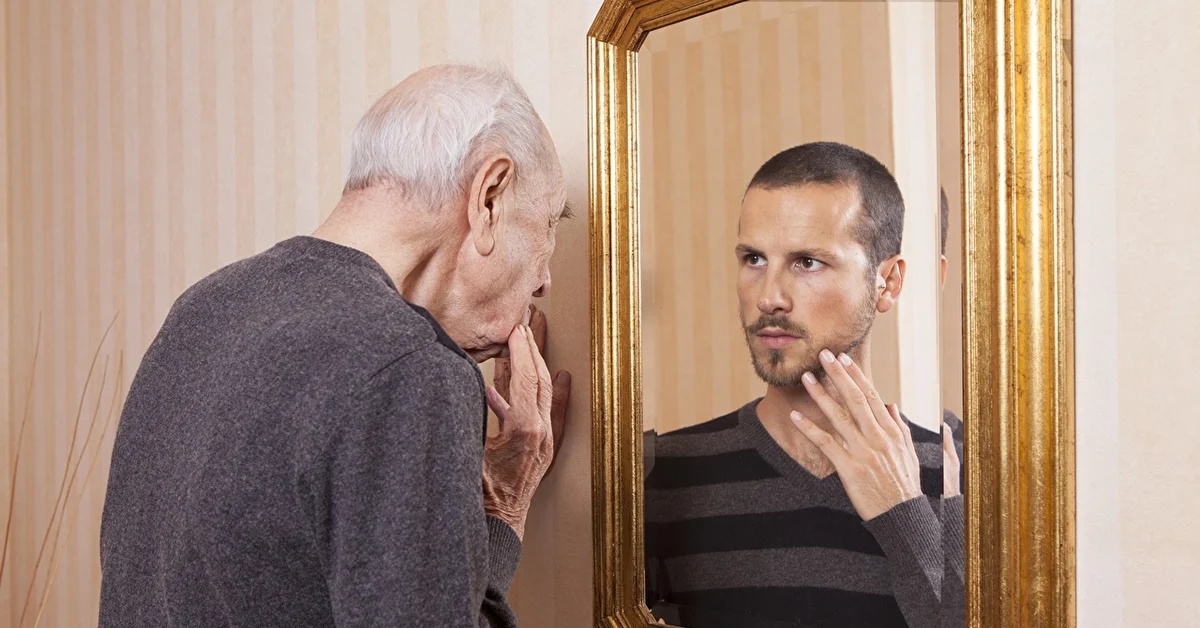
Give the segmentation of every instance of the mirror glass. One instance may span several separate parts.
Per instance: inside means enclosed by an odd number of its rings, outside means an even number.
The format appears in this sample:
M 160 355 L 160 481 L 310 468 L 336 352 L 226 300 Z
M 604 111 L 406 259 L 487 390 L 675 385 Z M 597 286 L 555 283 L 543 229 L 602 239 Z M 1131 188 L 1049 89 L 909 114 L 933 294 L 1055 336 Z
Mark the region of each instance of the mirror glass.
M 952 426 L 962 456 L 961 124 L 957 2 L 876 2 L 747 1 L 652 32 L 638 53 L 638 132 L 646 566 L 647 606 L 659 622 L 690 628 L 713 626 L 942 626 L 934 617 L 961 614 L 961 575 L 936 542 L 944 509 L 943 423 Z M 819 406 L 799 378 L 805 371 L 825 372 L 817 355 L 824 348 L 849 355 L 884 403 L 897 405 L 915 450 L 925 507 L 915 495 L 896 506 L 849 492 L 829 455 L 822 454 L 790 419 L 789 410 Z M 813 423 L 831 428 L 830 418 L 814 410 Z M 837 398 L 840 390 L 830 374 L 823 380 Z M 843 449 L 856 446 L 839 436 Z

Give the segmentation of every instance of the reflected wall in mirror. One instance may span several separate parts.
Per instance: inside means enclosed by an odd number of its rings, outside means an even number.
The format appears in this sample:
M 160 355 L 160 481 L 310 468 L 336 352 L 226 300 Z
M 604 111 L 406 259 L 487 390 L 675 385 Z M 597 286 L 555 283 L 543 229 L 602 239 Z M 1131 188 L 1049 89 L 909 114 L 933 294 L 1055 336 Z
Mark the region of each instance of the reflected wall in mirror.
M 944 482 L 942 425 L 952 427 L 956 458 L 962 453 L 961 232 L 961 160 L 958 7 L 956 2 L 743 2 L 650 32 L 638 55 L 641 301 L 645 506 L 646 603 L 655 619 L 679 626 L 962 626 L 964 621 L 962 497 Z M 907 442 L 913 455 L 876 470 L 904 476 L 876 481 L 851 475 L 852 455 Z M 841 450 L 823 450 L 788 414 L 795 409 L 846 444 Z M 832 421 L 844 407 L 857 421 L 853 432 L 839 432 Z M 852 359 L 849 369 L 820 362 L 822 348 Z M 856 390 L 883 402 L 859 412 L 849 403 Z M 943 530 L 957 537 L 958 552 L 943 552 Z M 824 386 L 810 387 L 800 380 L 805 372 L 816 373 Z M 894 421 L 884 404 L 897 404 L 902 419 Z

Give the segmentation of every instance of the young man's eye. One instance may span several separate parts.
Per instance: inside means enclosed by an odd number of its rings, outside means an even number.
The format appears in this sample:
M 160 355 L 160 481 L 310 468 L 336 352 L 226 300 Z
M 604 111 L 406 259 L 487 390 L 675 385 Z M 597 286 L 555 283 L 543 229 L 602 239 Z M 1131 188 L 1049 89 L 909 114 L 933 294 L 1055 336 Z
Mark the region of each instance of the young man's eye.
M 801 269 L 808 271 L 818 270 L 823 264 L 821 262 L 812 258 L 803 257 L 797 262 Z
M 762 256 L 752 253 L 748 253 L 743 256 L 743 262 L 751 266 L 757 266 L 761 265 L 765 261 Z

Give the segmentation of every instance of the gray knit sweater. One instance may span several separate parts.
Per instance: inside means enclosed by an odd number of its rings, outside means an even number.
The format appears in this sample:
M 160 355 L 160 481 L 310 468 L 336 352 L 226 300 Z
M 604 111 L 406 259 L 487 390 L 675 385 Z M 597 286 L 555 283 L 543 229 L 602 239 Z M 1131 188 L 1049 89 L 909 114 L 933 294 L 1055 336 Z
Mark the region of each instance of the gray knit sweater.
M 484 514 L 481 479 L 486 412 L 481 371 L 426 312 L 404 301 L 383 269 L 364 253 L 303 235 L 229 266 L 200 281 L 177 300 L 139 367 L 119 423 L 103 517 L 101 541 L 102 582 L 100 628 L 287 627 L 516 626 L 505 598 L 520 555 L 520 541 L 509 526 Z
M 778 445 L 757 417 L 758 399 L 724 416 L 663 435 L 646 434 L 647 477 L 645 499 L 647 605 L 657 617 L 688 628 L 778 628 L 798 626 L 832 628 L 960 628 L 964 625 L 963 532 L 962 497 L 944 499 L 941 436 L 910 422 L 924 493 L 865 523 L 853 507 L 837 473 L 821 479 L 811 474 Z

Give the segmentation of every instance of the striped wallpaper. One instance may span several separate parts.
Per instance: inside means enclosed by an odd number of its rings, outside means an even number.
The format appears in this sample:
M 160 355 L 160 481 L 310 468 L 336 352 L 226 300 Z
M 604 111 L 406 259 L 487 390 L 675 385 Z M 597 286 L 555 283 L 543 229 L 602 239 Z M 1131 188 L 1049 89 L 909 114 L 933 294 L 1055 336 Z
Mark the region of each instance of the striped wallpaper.
M 891 92 L 886 4 L 879 2 L 779 2 L 742 3 L 650 34 L 639 62 L 641 122 L 644 385 L 646 427 L 664 432 L 721 415 L 764 393 L 765 385 L 754 373 L 739 322 L 735 281 L 736 222 L 745 185 L 764 160 L 790 146 L 816 140 L 841 141 L 865 150 L 892 167 Z M 878 324 L 873 343 L 873 373 L 882 395 L 895 399 L 897 387 L 894 330 Z
M 8 94 L 7 90 L 8 58 L 7 45 L 0 44 L 0 487 L 11 486 L 11 459 L 12 449 L 10 445 L 11 419 L 11 404 L 10 393 L 13 388 L 10 345 L 10 330 L 12 261 L 9 252 L 10 246 L 9 225 L 10 221 L 8 155 Z M 0 570 L 0 609 L 9 609 L 11 605 L 10 585 Z M 7 0 L 0 0 L 0 33 L 7 33 Z M 0 488 L 0 521 L 6 521 L 8 514 L 4 496 L 8 494 L 7 488 Z M 0 610 L 0 622 L 9 623 L 8 610 Z M 0 551 L 0 564 L 7 552 Z M 4 543 L 4 537 L 0 537 L 0 546 Z
M 941 350 L 942 399 L 944 406 L 963 418 L 963 311 L 962 288 L 963 250 L 962 189 L 962 152 L 959 13 L 958 2 L 942 2 L 935 5 L 936 58 L 938 87 L 937 92 L 938 174 L 948 199 L 949 215 L 945 252 L 948 263 L 947 278 L 943 287 L 940 320 Z
M 16 450 L 17 429 L 31 378 L 34 383 L 15 497 L 15 516 L 0 594 L 0 624 L 17 626 L 31 577 L 41 591 L 52 554 L 60 561 L 41 626 L 81 628 L 95 624 L 98 595 L 98 534 L 112 430 L 102 441 L 75 420 L 90 362 L 99 356 L 92 384 L 82 398 L 83 416 L 106 413 L 128 384 L 141 356 L 175 297 L 187 286 L 224 264 L 263 250 L 282 238 L 311 231 L 339 198 L 351 126 L 374 98 L 411 71 L 434 62 L 499 60 L 515 70 L 551 129 L 565 162 L 570 196 L 577 207 L 586 205 L 586 32 L 601 0 L 0 0 L 2 97 L 0 181 L 5 269 L 0 289 L 6 323 L 0 333 L 4 447 L 0 449 L 4 480 Z M 543 300 L 551 319 L 550 361 L 575 375 L 573 406 L 564 453 L 530 515 L 524 559 L 512 594 L 525 626 L 578 626 L 591 624 L 590 491 L 588 449 L 587 221 L 580 218 L 562 226 L 554 263 L 555 293 Z M 33 572 L 65 469 L 83 460 L 67 504 L 59 551 L 47 545 L 41 571 Z M 39 319 L 42 331 L 36 372 L 32 369 Z M 92 458 L 100 460 L 86 486 L 82 485 Z M 115 324 L 103 345 L 100 338 L 113 320 Z M 31 612 L 19 628 L 34 625 Z

